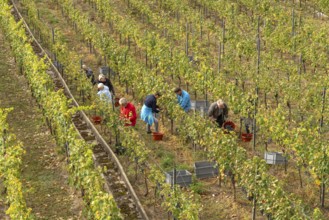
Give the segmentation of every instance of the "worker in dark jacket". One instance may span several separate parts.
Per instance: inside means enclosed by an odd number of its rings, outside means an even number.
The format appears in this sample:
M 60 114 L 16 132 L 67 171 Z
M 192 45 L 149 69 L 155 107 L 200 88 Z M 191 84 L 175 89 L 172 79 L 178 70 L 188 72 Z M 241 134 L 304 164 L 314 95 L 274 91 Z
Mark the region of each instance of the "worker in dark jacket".
M 155 126 L 155 132 L 157 132 L 159 131 L 158 126 L 158 121 L 154 114 L 159 112 L 159 108 L 157 106 L 157 99 L 162 95 L 158 92 L 157 92 L 153 95 L 154 94 L 148 95 L 145 99 L 144 104 L 141 110 L 141 115 L 140 115 L 142 120 L 147 123 L 147 133 L 151 133 L 151 126 L 154 122 Z
M 102 74 L 100 74 L 98 78 L 98 83 L 102 83 L 109 88 L 109 90 L 113 96 L 115 95 L 114 88 L 111 82 L 107 77 L 106 79 L 106 76 Z
M 211 120 L 216 121 L 219 127 L 222 127 L 224 122 L 225 122 L 225 116 L 227 119 L 228 115 L 228 107 L 221 98 L 218 101 L 211 104 L 208 111 L 208 115 Z
M 92 84 L 95 85 L 96 83 L 93 72 L 91 69 L 84 64 L 82 66 L 83 71 L 84 70 L 87 77 L 88 78 L 90 79 Z

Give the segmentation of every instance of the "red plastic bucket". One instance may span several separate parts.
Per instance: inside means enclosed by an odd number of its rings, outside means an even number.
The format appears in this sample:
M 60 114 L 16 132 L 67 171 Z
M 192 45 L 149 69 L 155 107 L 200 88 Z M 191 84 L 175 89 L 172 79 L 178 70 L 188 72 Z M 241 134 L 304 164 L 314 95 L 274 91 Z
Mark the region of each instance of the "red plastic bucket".
M 241 136 L 243 142 L 250 142 L 252 140 L 253 134 L 251 133 L 242 133 Z
M 163 133 L 153 132 L 152 134 L 153 140 L 158 141 L 162 140 L 164 134 Z
M 234 131 L 236 126 L 232 121 L 227 121 L 223 124 L 223 128 L 229 131 Z
M 102 120 L 103 119 L 99 116 L 92 116 L 93 123 L 96 124 L 100 124 Z
M 120 105 L 119 102 L 120 98 L 118 98 L 116 97 L 114 101 L 115 103 L 115 107 L 118 107 Z

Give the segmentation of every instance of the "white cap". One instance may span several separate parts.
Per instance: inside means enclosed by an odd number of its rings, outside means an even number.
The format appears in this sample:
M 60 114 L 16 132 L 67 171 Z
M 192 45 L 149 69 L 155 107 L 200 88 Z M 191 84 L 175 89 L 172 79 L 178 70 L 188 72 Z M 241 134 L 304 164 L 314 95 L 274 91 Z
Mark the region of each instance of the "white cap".
M 98 85 L 98 89 L 104 89 L 104 84 L 103 83 L 99 83 Z

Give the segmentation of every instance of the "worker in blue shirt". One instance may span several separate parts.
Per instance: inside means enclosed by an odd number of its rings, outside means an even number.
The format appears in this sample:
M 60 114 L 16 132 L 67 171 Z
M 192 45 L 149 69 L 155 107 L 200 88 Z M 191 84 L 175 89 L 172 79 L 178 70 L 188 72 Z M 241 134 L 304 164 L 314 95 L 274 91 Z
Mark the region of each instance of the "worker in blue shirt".
M 187 112 L 191 109 L 191 105 L 190 96 L 186 91 L 181 89 L 181 88 L 177 87 L 179 88 L 175 88 L 174 92 L 176 93 L 179 105 L 182 107 L 185 112 Z

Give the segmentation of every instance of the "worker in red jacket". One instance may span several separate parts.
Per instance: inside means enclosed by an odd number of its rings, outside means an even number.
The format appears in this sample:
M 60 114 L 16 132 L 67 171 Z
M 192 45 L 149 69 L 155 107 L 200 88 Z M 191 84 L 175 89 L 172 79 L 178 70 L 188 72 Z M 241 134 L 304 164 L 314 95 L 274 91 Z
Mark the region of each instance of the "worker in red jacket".
M 121 105 L 120 112 L 122 118 L 126 119 L 125 127 L 126 126 L 135 126 L 137 117 L 136 112 L 135 106 L 131 103 L 126 100 L 125 98 L 121 98 L 119 101 L 120 107 Z

